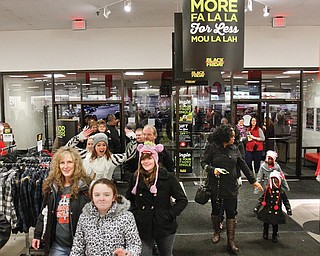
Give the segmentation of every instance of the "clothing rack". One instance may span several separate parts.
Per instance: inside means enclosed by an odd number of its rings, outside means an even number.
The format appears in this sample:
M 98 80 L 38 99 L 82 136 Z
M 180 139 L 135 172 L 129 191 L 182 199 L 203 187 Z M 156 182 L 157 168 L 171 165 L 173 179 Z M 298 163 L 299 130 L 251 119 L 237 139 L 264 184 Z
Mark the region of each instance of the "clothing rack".
M 38 152 L 37 150 L 37 146 L 34 146 L 27 149 L 27 154 L 30 155 L 34 154 Z
M 18 155 L 14 155 L 16 160 L 16 162 L 1 162 L 0 167 L 7 167 L 7 169 L 12 168 L 18 168 L 18 170 L 23 170 L 27 168 L 32 171 L 33 167 L 35 170 L 39 170 L 43 169 L 48 171 L 51 161 L 52 157 L 46 156 L 41 156 L 41 154 L 37 155 L 34 153 L 40 153 L 36 151 L 36 147 L 30 147 L 24 154 Z M 23 231 L 17 231 L 25 233 L 25 246 L 18 255 L 44 255 L 44 254 L 43 250 L 34 251 L 32 247 L 31 249 L 30 236 L 29 230 L 25 231 L 25 228 L 22 228 Z M 15 147 L 15 145 L 10 146 L 10 149 L 11 148 Z M 28 228 L 30 224 L 29 222 L 26 227 Z M 7 147 L 2 150 L 5 150 L 9 148 L 9 147 Z

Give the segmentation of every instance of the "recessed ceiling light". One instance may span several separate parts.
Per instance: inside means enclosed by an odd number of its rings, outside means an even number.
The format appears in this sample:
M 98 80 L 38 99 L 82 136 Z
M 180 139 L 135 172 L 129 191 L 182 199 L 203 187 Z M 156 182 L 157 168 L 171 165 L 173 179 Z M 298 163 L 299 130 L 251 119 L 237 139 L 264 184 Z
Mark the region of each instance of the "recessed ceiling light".
M 286 71 L 282 73 L 284 74 L 300 74 L 300 71 L 296 71 L 292 70 L 294 71 Z
M 27 75 L 9 75 L 9 77 L 14 78 L 26 78 L 29 76 Z
M 133 76 L 144 75 L 144 72 L 142 71 L 128 71 L 124 73 L 126 76 Z
M 133 84 L 144 84 L 148 83 L 148 81 L 134 81 Z
M 275 79 L 279 79 L 290 78 L 290 76 L 276 76 Z
M 67 77 L 65 75 L 61 74 L 54 74 L 54 78 L 58 78 Z M 44 76 L 51 78 L 52 76 L 52 74 L 45 74 Z

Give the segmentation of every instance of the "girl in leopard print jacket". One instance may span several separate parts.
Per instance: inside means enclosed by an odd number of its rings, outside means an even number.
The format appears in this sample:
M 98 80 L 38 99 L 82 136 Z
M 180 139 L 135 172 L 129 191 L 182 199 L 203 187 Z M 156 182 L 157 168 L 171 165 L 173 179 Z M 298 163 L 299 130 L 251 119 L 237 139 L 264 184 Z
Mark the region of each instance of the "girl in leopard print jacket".
M 90 189 L 91 202 L 85 205 L 79 219 L 75 236 L 70 256 L 108 256 L 121 255 L 139 256 L 141 252 L 141 242 L 133 214 L 129 212 L 130 202 L 122 196 L 117 194 L 117 189 L 113 182 L 107 179 L 103 178 L 94 182 Z

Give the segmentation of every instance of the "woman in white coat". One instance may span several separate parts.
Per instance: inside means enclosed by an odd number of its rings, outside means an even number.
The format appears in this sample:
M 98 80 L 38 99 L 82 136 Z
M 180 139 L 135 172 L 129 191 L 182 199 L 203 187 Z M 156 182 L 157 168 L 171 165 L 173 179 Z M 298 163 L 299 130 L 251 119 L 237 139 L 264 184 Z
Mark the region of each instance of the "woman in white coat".
M 108 138 L 106 134 L 102 133 L 98 133 L 93 136 L 93 150 L 91 154 L 88 154 L 84 160 L 84 166 L 87 173 L 89 175 L 95 180 L 102 178 L 112 179 L 113 173 L 116 167 L 127 161 L 135 156 L 137 146 L 135 133 L 130 130 L 125 129 L 126 135 L 129 139 L 129 142 L 127 146 L 125 153 L 114 154 L 109 150 L 108 145 Z

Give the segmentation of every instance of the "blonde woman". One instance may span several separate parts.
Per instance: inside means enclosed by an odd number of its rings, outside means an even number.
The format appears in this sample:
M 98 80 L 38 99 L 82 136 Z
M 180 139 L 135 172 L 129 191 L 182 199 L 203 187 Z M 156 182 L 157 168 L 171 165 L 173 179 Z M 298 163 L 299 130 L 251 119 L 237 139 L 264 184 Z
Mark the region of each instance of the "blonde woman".
M 68 147 L 72 147 L 78 150 L 82 159 L 85 159 L 88 154 L 92 154 L 91 153 L 93 150 L 93 136 L 89 136 L 93 133 L 93 129 L 85 127 L 79 134 L 78 134 L 73 137 L 67 142 L 65 146 Z M 86 148 L 84 149 L 76 146 L 81 142 L 84 142 L 82 141 L 86 141 Z
M 34 238 L 32 242 L 32 247 L 38 251 L 42 237 L 45 243 L 45 255 L 58 256 L 69 255 L 70 253 L 77 224 L 80 215 L 82 211 L 83 206 L 90 201 L 88 191 L 91 180 L 86 174 L 82 164 L 82 160 L 77 150 L 73 148 L 61 147 L 55 154 L 52 160 L 52 165 L 48 176 L 43 183 L 43 190 L 44 196 L 41 213 L 38 218 L 34 233 Z

